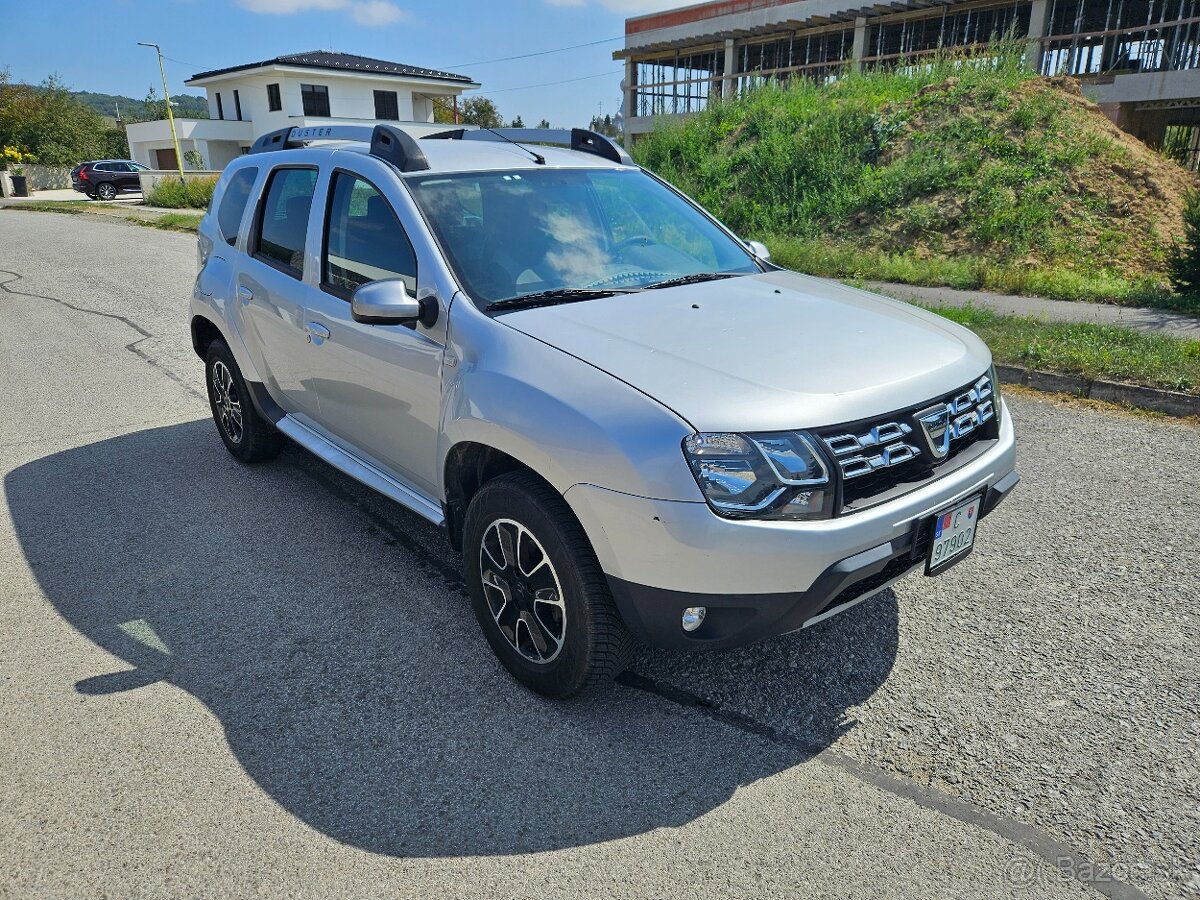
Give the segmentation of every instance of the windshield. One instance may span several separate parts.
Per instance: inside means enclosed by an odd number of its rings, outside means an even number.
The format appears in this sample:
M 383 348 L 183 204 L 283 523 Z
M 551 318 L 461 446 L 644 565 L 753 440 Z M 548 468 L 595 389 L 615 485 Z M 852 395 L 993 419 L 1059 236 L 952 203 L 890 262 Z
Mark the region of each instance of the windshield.
M 483 307 L 522 297 L 560 291 L 632 291 L 684 276 L 706 273 L 748 273 L 760 271 L 748 251 L 684 199 L 639 170 L 566 170 L 546 169 L 430 176 L 407 180 L 463 288 Z

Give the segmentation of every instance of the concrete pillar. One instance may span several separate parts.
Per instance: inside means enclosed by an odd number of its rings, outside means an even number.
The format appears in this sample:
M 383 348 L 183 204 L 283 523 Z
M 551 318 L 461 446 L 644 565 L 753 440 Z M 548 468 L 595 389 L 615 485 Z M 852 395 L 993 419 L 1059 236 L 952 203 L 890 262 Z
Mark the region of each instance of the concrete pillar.
M 635 105 L 636 99 L 636 90 L 634 82 L 634 75 L 635 69 L 633 60 L 627 56 L 624 61 L 624 79 L 622 84 L 623 92 L 623 119 L 626 124 L 623 137 L 626 148 L 632 147 L 633 139 L 628 123 L 639 113 Z
M 737 67 L 736 63 L 737 45 L 734 39 L 730 38 L 725 40 L 724 75 L 722 86 L 722 96 L 728 98 L 735 95 L 735 90 Z
M 851 69 L 856 72 L 862 70 L 862 60 L 866 53 L 866 47 L 868 32 L 866 17 L 856 17 L 851 57 Z
M 1026 47 L 1026 65 L 1034 71 L 1040 71 L 1042 63 L 1044 49 L 1040 39 L 1047 36 L 1049 25 L 1049 16 L 1051 5 L 1049 0 L 1033 0 L 1031 10 Z

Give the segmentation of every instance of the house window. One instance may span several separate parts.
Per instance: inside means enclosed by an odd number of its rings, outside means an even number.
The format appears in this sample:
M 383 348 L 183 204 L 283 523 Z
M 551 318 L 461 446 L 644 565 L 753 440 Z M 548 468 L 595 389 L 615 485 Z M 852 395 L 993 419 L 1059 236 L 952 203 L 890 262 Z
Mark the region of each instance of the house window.
M 375 118 L 379 120 L 399 120 L 397 92 L 391 91 L 383 91 L 375 90 L 374 94 Z
M 304 115 L 318 117 L 331 117 L 327 86 L 302 84 L 301 88 L 303 111 Z
M 267 84 L 268 104 L 269 111 L 282 111 L 282 106 L 280 88 L 279 83 Z
M 222 99 L 220 92 L 216 92 L 216 103 L 217 107 L 218 119 L 224 120 L 223 104 Z
M 234 89 L 233 94 L 234 99 L 236 120 L 241 122 L 242 118 L 242 113 L 240 99 L 240 94 L 238 89 Z

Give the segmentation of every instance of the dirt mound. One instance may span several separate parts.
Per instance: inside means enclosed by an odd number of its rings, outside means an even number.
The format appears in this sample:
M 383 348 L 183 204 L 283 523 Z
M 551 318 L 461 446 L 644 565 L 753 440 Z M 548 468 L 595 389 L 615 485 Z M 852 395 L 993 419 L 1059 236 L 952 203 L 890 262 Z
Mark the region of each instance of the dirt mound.
M 918 255 L 974 253 L 1045 264 L 1098 268 L 1130 275 L 1162 275 L 1170 242 L 1182 235 L 1182 215 L 1186 196 L 1199 184 L 1193 174 L 1120 129 L 1083 93 L 1076 78 L 1035 78 L 1002 95 L 961 87 L 957 77 L 923 87 L 906 102 L 891 104 L 882 115 L 904 124 L 898 138 L 885 149 L 877 163 L 883 169 L 909 166 L 933 145 L 946 157 L 978 154 L 978 167 L 963 159 L 962 172 L 970 175 L 948 184 L 932 183 L 892 208 L 861 210 L 850 222 L 853 230 L 891 250 L 908 250 Z M 1004 204 L 1024 213 L 1007 217 L 1018 231 L 1039 219 L 1049 226 L 1043 240 L 1006 241 L 994 226 L 1005 222 Z M 1016 252 L 1006 253 L 999 245 L 1007 244 Z M 977 205 L 984 198 L 986 215 Z

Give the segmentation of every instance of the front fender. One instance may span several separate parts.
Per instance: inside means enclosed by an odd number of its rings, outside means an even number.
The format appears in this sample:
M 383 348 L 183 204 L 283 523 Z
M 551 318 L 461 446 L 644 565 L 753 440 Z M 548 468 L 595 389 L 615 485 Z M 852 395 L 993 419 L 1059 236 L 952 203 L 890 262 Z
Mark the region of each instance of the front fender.
M 459 365 L 446 369 L 439 457 L 442 466 L 454 446 L 467 440 L 500 450 L 531 468 L 563 494 L 575 484 L 591 484 L 619 492 L 660 499 L 703 500 L 682 453 L 681 442 L 693 430 L 666 407 L 595 367 L 471 309 L 451 319 L 451 352 Z M 455 304 L 455 311 L 469 304 Z

